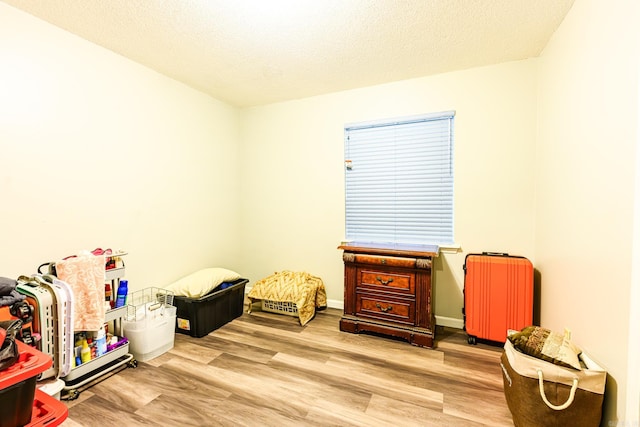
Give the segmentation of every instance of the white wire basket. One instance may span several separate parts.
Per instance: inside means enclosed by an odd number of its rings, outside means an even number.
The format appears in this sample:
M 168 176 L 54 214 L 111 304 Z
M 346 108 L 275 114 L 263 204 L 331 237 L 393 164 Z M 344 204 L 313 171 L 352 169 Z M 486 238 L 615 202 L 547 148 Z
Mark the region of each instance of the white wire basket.
M 156 319 L 165 315 L 168 309 L 173 307 L 174 296 L 173 292 L 162 288 L 150 287 L 130 293 L 127 297 L 127 312 L 124 319 L 128 322 L 142 322 Z M 175 310 L 170 311 L 175 315 Z
M 161 355 L 173 348 L 175 336 L 176 314 L 177 308 L 173 305 L 174 293 L 165 289 L 152 287 L 130 293 L 127 297 L 127 312 L 122 323 L 124 336 L 129 340 L 130 350 L 134 357 L 139 361 L 146 361 Z
M 296 304 L 292 302 L 282 301 L 278 301 L 262 299 L 264 300 L 261 300 L 262 304 L 262 310 L 264 311 L 298 317 L 298 310 Z

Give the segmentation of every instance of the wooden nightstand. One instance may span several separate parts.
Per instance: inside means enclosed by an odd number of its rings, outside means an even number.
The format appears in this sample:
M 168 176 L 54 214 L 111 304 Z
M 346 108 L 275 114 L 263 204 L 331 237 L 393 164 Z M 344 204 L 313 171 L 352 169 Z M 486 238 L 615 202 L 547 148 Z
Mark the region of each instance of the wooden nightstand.
M 344 272 L 344 313 L 340 321 L 340 330 L 349 333 L 372 332 L 402 338 L 414 345 L 426 347 L 433 347 L 435 332 L 435 319 L 433 311 L 432 282 L 432 262 L 439 252 L 438 246 L 430 245 L 377 244 L 372 243 L 353 242 L 337 247 L 343 250 Z

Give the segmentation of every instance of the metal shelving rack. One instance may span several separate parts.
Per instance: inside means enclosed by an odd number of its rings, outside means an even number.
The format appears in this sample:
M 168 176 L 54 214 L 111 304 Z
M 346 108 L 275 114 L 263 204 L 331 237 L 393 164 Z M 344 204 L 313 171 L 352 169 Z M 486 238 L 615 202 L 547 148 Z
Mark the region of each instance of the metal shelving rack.
M 77 398 L 81 391 L 106 378 L 110 375 L 128 367 L 136 368 L 137 362 L 129 351 L 129 344 L 128 342 L 90 361 L 74 367 L 69 374 L 62 379 L 65 383 L 62 394 L 64 400 L 72 400 Z M 105 316 L 105 323 L 113 322 L 115 335 L 121 336 L 122 330 L 122 320 L 127 314 L 127 306 L 107 310 Z M 111 282 L 112 289 L 116 289 L 120 279 L 124 277 L 125 271 L 125 267 L 106 270 L 105 275 L 106 280 Z M 126 253 L 120 252 L 111 256 L 121 256 L 126 255 Z

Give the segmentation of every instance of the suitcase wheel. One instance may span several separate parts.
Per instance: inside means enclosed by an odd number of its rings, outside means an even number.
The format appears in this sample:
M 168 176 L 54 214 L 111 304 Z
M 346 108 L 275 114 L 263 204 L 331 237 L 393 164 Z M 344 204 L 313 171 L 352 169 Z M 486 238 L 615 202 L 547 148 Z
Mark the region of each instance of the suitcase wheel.
M 476 345 L 476 337 L 471 335 L 469 335 L 468 338 L 468 344 L 472 345 Z

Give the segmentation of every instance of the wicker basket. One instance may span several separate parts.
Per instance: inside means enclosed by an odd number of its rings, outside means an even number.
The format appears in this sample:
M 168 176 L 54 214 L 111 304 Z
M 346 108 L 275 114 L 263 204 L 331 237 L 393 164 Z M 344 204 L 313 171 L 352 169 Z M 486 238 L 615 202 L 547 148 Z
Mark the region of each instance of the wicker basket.
M 298 312 L 297 307 L 294 303 L 290 302 L 281 301 L 265 300 L 261 300 L 262 306 L 262 310 L 264 311 L 287 315 L 291 316 L 298 317 Z

